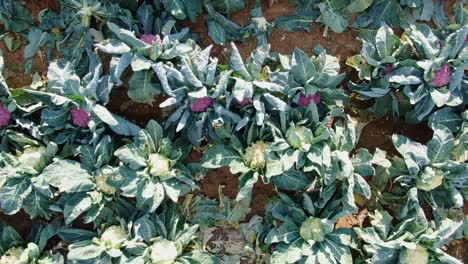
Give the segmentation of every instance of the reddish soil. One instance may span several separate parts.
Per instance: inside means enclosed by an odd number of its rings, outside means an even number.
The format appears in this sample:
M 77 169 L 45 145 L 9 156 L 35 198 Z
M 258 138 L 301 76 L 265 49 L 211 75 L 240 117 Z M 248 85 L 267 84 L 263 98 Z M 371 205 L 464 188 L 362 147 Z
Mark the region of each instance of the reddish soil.
M 159 104 L 168 98 L 163 95 L 159 95 L 155 97 L 152 105 L 132 102 L 128 97 L 127 92 L 127 88 L 123 86 L 124 87 L 114 87 L 112 91 L 110 96 L 110 100 L 107 106 L 111 112 L 115 113 L 143 127 L 146 125 L 149 120 L 153 119 L 161 123 L 169 117 L 173 110 L 173 109 L 169 107 L 165 108 L 160 108 Z
M 442 247 L 442 251 L 443 250 L 448 254 L 458 259 L 464 263 L 468 263 L 468 240 L 464 239 L 459 239 L 461 240 L 455 240 L 451 241 L 446 245 Z
M 27 214 L 23 211 L 21 211 L 14 215 L 5 215 L 0 209 L 0 221 L 6 226 L 10 226 L 14 228 L 23 238 L 26 238 L 30 232 L 33 221 L 28 214 Z
M 204 179 L 200 183 L 201 192 L 210 198 L 219 199 L 219 185 L 223 186 L 223 193 L 231 199 L 235 199 L 238 193 L 239 175 L 234 175 L 230 173 L 229 168 L 225 167 L 208 171 Z M 268 203 L 269 199 L 275 196 L 276 192 L 275 188 L 273 184 L 264 184 L 260 178 L 259 180 L 254 186 L 252 197 L 251 209 L 250 213 L 246 216 L 245 220 L 248 221 L 252 216 L 256 215 L 264 217 L 265 213 L 266 205 Z
M 10 52 L 3 41 L 0 41 L 0 48 L 3 52 L 4 59 L 5 63 L 5 68 L 3 73 L 7 83 L 10 88 L 21 88 L 30 85 L 32 81 L 33 74 L 37 72 L 43 79 L 46 78 L 48 67 L 48 62 L 46 57 L 47 51 L 47 46 L 42 48 L 40 53 L 42 56 L 37 54 L 31 59 L 33 60 L 32 73 L 30 74 L 25 74 L 25 63 L 30 59 L 26 60 L 24 58 L 24 48 L 28 41 L 20 38 L 22 37 L 16 34 L 15 37 L 22 41 L 24 45 L 19 48 L 13 52 Z
M 314 23 L 311 32 L 286 32 L 276 29 L 274 29 L 269 40 L 271 46 L 271 50 L 283 54 L 291 54 L 296 47 L 312 55 L 312 49 L 315 45 L 319 44 L 326 48 L 329 53 L 339 58 L 341 66 L 344 67 L 346 58 L 359 53 L 361 46 L 361 42 L 356 39 L 358 32 L 351 29 L 339 34 L 328 30 L 328 37 L 323 37 L 323 28 L 318 27 L 318 24 Z M 270 8 L 265 0 L 263 6 L 264 15 L 268 22 L 272 23 L 278 17 L 289 14 L 295 10 L 294 6 L 289 5 L 288 0 L 281 0 Z M 193 24 L 186 22 L 181 25 L 189 26 L 191 31 L 200 35 L 202 46 L 208 46 L 213 44 L 213 41 L 209 38 L 204 16 L 199 16 L 196 22 Z M 237 47 L 245 60 L 256 47 L 256 39 L 252 36 L 244 43 L 236 43 Z M 230 19 L 240 25 L 247 25 L 249 22 L 248 18 L 250 17 L 249 8 L 231 15 Z M 229 48 L 217 45 L 215 45 L 212 51 L 213 55 L 218 56 L 221 62 L 227 62 L 229 57 Z M 352 68 L 345 66 L 344 72 L 350 72 Z M 249 1 L 249 7 L 253 6 L 252 1 Z
M 54 11 L 59 12 L 61 7 L 60 2 L 59 0 L 27 0 L 26 8 L 30 11 L 36 23 L 38 22 L 38 14 L 44 9 L 50 9 Z
M 415 141 L 425 144 L 432 138 L 432 131 L 424 123 L 420 124 L 407 124 L 402 120 L 394 122 L 392 118 L 380 118 L 369 123 L 363 128 L 357 148 L 367 148 L 372 153 L 378 148 L 387 151 L 387 155 L 390 156 L 398 155 L 397 151 L 394 147 L 391 138 L 394 133 L 406 136 Z
M 221 167 L 223 168 L 213 169 L 208 171 L 205 176 L 200 182 L 201 192 L 210 198 L 219 199 L 219 185 L 223 186 L 223 194 L 230 199 L 235 199 L 238 192 L 238 188 L 239 182 L 238 175 L 231 174 L 228 167 Z

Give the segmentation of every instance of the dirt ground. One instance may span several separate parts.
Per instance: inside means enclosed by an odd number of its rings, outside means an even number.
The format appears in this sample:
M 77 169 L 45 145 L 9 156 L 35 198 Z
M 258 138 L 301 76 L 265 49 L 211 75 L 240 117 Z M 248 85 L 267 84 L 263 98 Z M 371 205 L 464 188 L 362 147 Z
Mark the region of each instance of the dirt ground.
M 356 80 L 356 73 L 344 63 L 346 58 L 359 53 L 362 43 L 355 39 L 359 32 L 351 28 L 340 34 L 328 31 L 328 37 L 323 37 L 323 28 L 314 23 L 311 32 L 298 32 L 290 33 L 275 29 L 270 36 L 271 50 L 284 54 L 291 53 L 295 47 L 299 48 L 312 55 L 312 48 L 318 44 L 322 45 L 330 54 L 339 58 L 342 71 L 348 73 L 348 80 Z M 381 118 L 371 122 L 363 129 L 358 146 L 368 148 L 372 153 L 377 147 L 386 151 L 390 155 L 398 155 L 391 141 L 391 134 L 396 133 L 401 134 L 422 143 L 426 143 L 432 136 L 431 130 L 424 124 L 416 125 L 406 124 L 402 121 L 395 122 L 391 119 Z M 139 104 L 131 102 L 128 98 L 126 87 L 113 89 L 109 106 L 110 110 L 127 118 L 143 126 L 148 120 L 153 119 L 160 121 L 165 119 L 171 114 L 171 109 L 159 109 L 159 103 L 165 100 L 165 96 L 157 96 L 153 105 Z M 209 171 L 200 183 L 201 193 L 211 198 L 218 198 L 218 185 L 224 185 L 224 194 L 233 199 L 238 193 L 238 175 L 232 175 L 226 167 Z M 24 65 L 26 61 L 23 58 L 24 45 L 13 53 L 8 53 L 4 42 L 0 40 L 0 47 L 4 52 L 6 65 L 5 74 L 8 83 L 13 89 L 29 85 L 32 79 L 32 74 L 24 74 Z M 266 185 L 260 181 L 254 186 L 252 209 L 248 217 L 255 215 L 264 216 L 266 203 L 277 192 L 272 184 Z M 269 22 L 274 21 L 277 17 L 288 14 L 294 11 L 294 7 L 288 4 L 288 0 L 281 0 L 270 8 L 265 0 L 263 7 L 264 15 Z M 26 214 L 22 213 L 12 216 L 7 216 L 0 213 L 0 219 L 8 225 L 13 226 L 25 237 L 32 222 Z M 205 47 L 214 44 L 208 36 L 204 17 L 200 16 L 195 23 L 180 23 L 190 27 L 191 31 L 199 34 L 201 38 L 200 45 Z M 445 249 L 448 253 L 468 263 L 468 240 L 458 240 L 450 243 Z M 27 6 L 37 21 L 37 14 L 44 8 L 59 9 L 58 0 L 27 0 Z M 342 219 L 336 224 L 336 228 L 350 228 L 356 226 L 361 226 L 367 214 L 367 209 L 363 208 L 357 215 L 351 215 Z M 256 39 L 252 37 L 243 43 L 236 43 L 243 58 L 246 59 L 256 46 Z M 249 11 L 254 1 L 249 1 L 249 6 L 244 10 L 234 14 L 229 18 L 240 25 L 248 25 Z M 45 78 L 48 65 L 45 58 L 36 55 L 33 59 L 33 70 Z M 223 64 L 229 60 L 229 49 L 215 44 L 211 56 L 217 56 Z M 196 162 L 200 157 L 201 153 L 193 151 L 185 162 Z M 448 14 L 455 0 L 444 1 Z M 17 34 L 15 37 L 21 40 L 26 44 L 26 40 Z M 0 34 L 5 30 L 0 27 Z

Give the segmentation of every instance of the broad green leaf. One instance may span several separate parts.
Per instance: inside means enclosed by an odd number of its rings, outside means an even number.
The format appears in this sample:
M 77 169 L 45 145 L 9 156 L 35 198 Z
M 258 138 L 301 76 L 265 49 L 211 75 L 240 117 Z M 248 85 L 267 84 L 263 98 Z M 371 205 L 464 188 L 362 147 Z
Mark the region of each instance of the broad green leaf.
M 229 166 L 232 161 L 243 162 L 243 159 L 238 152 L 228 146 L 224 145 L 214 145 L 207 150 L 204 154 L 202 160 L 202 166 L 206 168 L 217 168 L 225 166 Z
M 454 147 L 454 137 L 449 129 L 442 125 L 437 125 L 433 128 L 434 132 L 433 138 L 427 143 L 428 154 L 427 152 L 428 157 L 432 163 L 443 163 L 447 162 L 450 158 L 451 153 Z
M 84 245 L 79 245 L 79 246 L 74 244 L 69 246 L 69 252 L 67 255 L 67 259 L 72 262 L 90 260 L 98 260 L 99 256 L 104 252 L 104 249 L 98 245 L 91 242 L 86 241 L 84 242 L 88 244 L 87 245 L 83 243 Z
M 274 26 L 279 28 L 288 32 L 293 32 L 297 31 L 302 30 L 310 31 L 313 23 L 317 17 L 315 14 L 303 13 L 297 13 L 292 15 L 282 16 L 278 17 L 274 22 Z
M 370 176 L 374 174 L 374 170 L 372 166 L 372 156 L 367 149 L 359 149 L 358 154 L 359 155 L 354 155 L 352 158 L 352 162 L 354 169 L 355 172 L 362 176 Z
M 221 24 L 216 21 L 212 19 L 208 19 L 207 22 L 208 30 L 208 34 L 211 39 L 216 43 L 220 45 L 224 45 L 227 41 L 227 34 L 224 28 Z
M 134 33 L 130 31 L 120 27 L 114 23 L 108 22 L 107 25 L 112 32 L 117 35 L 118 38 L 127 44 L 134 48 L 143 49 L 149 48 L 150 45 L 137 38 Z
M 398 0 L 375 0 L 373 4 L 366 10 L 358 16 L 356 23 L 358 27 L 364 28 L 370 26 L 375 29 L 379 28 L 383 22 L 393 27 L 400 27 L 400 19 L 399 15 L 402 11 L 401 7 Z
M 311 181 L 303 172 L 295 170 L 288 170 L 282 174 L 271 178 L 272 182 L 278 187 L 285 190 L 303 190 L 308 187 L 308 186 L 311 182 Z
M 390 27 L 385 24 L 384 25 L 380 27 L 377 31 L 375 38 L 375 43 L 377 51 L 379 55 L 382 59 L 386 58 L 387 56 L 391 56 L 395 47 L 397 43 L 397 41 L 394 36 L 393 31 Z
M 148 243 L 152 240 L 151 239 L 157 236 L 156 228 L 149 218 L 149 215 L 145 215 L 134 222 L 133 227 L 136 239 L 141 239 Z
M 184 20 L 186 17 L 184 1 L 180 0 L 162 0 L 164 7 L 167 10 L 176 18 L 180 20 Z
M 252 77 L 248 71 L 238 50 L 235 44 L 232 41 L 231 46 L 232 50 L 230 60 L 230 66 L 232 70 L 236 73 L 239 73 L 244 79 L 248 81 L 252 80 Z
M 140 5 L 140 6 L 137 11 L 137 16 L 138 20 L 142 23 L 144 33 L 148 33 L 149 34 L 153 32 L 154 10 L 152 6 L 152 5 L 144 3 L 145 4 Z
M 324 23 L 326 25 L 333 31 L 338 33 L 342 33 L 348 26 L 348 22 L 346 18 L 341 14 L 340 14 L 335 10 L 328 6 L 324 3 L 320 3 L 316 5 L 320 8 L 321 15 L 321 19 Z
M 295 48 L 294 50 L 292 62 L 291 73 L 295 80 L 299 82 L 299 83 L 303 85 L 307 84 L 310 80 L 310 79 L 314 77 L 315 73 L 315 68 L 308 55 L 299 49 Z
M 42 175 L 47 182 L 51 185 L 58 188 L 60 192 L 76 192 L 87 191 L 93 189 L 95 185 L 92 180 L 92 176 L 85 170 L 81 168 L 79 163 L 75 161 L 67 160 L 60 160 L 56 162 L 51 164 L 44 169 Z
M 54 110 L 47 108 L 42 111 L 41 116 L 41 120 L 44 125 L 49 126 L 55 129 L 60 129 L 64 127 L 70 117 L 70 113 L 69 110 L 65 109 Z
M 19 178 L 14 178 L 8 181 L 7 184 L 0 189 L 0 198 L 1 208 L 5 213 L 10 215 L 16 213 L 20 210 L 23 205 L 23 200 L 30 195 L 32 191 L 32 187 L 28 177 L 21 177 Z
M 370 6 L 373 4 L 374 0 L 353 0 L 347 7 L 346 9 L 351 13 L 356 13 L 361 12 L 365 10 Z
M 428 25 L 419 24 L 415 24 L 410 26 L 409 36 L 416 46 L 419 52 L 423 57 L 425 59 L 434 59 L 439 52 L 439 40 L 432 30 Z
M 428 148 L 421 144 L 413 141 L 406 137 L 399 135 L 394 134 L 392 137 L 393 144 L 398 151 L 403 157 L 408 168 L 413 175 L 417 175 L 420 167 L 427 165 L 431 162 L 428 156 Z
M 29 42 L 25 47 L 24 52 L 24 58 L 28 58 L 33 57 L 38 50 L 46 44 L 51 41 L 53 41 L 52 36 L 47 32 L 40 30 L 42 29 L 36 28 L 32 28 L 27 37 Z
M 235 12 L 242 10 L 245 6 L 246 4 L 246 0 L 210 0 L 211 4 L 219 11 L 229 16 Z
M 69 61 L 62 61 L 50 63 L 47 74 L 48 82 L 48 90 L 59 95 L 76 95 L 80 96 L 83 95 L 83 89 L 80 85 L 80 78 L 75 73 L 73 65 Z
M 281 242 L 289 243 L 293 241 L 297 238 L 299 237 L 299 227 L 290 222 L 284 222 L 280 227 L 271 229 L 265 238 L 265 243 L 268 244 L 276 243 Z
M 66 204 L 65 204 L 63 213 L 64 215 L 65 224 L 69 225 L 73 221 L 83 213 L 90 209 L 91 206 L 93 202 L 91 195 L 90 197 L 87 193 L 81 192 L 83 193 L 77 193 L 67 199 Z
M 96 47 L 103 52 L 112 55 L 121 55 L 123 54 L 131 51 L 130 47 L 124 43 L 120 41 L 115 41 L 115 40 L 104 44 L 100 44 L 100 43 L 95 44 Z
M 0 23 L 4 25 L 6 30 L 9 31 L 19 32 L 24 30 L 31 26 L 34 21 L 32 16 L 30 12 L 17 1 L 15 0 L 3 0 L 0 4 Z
M 128 95 L 131 100 L 140 103 L 147 103 L 151 105 L 154 100 L 154 97 L 160 93 L 162 89 L 161 85 L 153 79 L 154 75 L 152 71 L 146 70 L 141 70 L 143 71 L 138 71 L 133 74 L 129 82 Z

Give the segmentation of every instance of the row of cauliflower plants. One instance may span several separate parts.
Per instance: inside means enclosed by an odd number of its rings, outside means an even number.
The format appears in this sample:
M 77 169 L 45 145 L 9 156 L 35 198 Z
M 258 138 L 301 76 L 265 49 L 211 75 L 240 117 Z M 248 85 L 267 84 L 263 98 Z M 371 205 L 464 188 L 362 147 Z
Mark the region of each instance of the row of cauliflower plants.
M 102 4 L 111 11 L 124 14 L 101 22 L 99 32 L 87 21 L 101 13 L 60 16 L 79 6 L 80 1 L 66 1 L 60 15 L 48 9 L 41 13 L 41 23 L 23 35 L 29 42 L 25 49 L 25 58 L 30 58 L 46 45 L 52 50 L 56 46 L 62 57 L 51 62 L 45 79 L 37 78 L 27 87 L 9 87 L 0 74 L 0 208 L 5 215 L 14 215 L 22 211 L 35 221 L 27 237 L 22 237 L 10 226 L 0 225 L 0 263 L 238 263 L 241 259 L 254 262 L 289 263 L 461 263 L 440 249 L 449 241 L 464 238 L 468 233 L 463 208 L 468 192 L 468 113 L 466 107 L 468 78 L 466 74 L 468 45 L 463 6 L 452 24 L 441 29 L 414 23 L 399 37 L 385 23 L 377 30 L 362 29 L 359 39 L 363 42 L 361 53 L 348 59 L 347 63 L 358 70 L 361 81 L 345 83 L 345 74 L 340 73 L 339 61 L 320 46 L 313 47 L 313 57 L 298 49 L 288 55 L 271 52 L 268 44 L 259 45 L 245 61 L 233 43 L 227 65 L 210 55 L 211 47 L 201 48 L 187 29 L 176 30 L 174 19 L 162 14 L 148 23 L 144 15 L 148 5 L 133 18 L 131 12 L 113 4 Z M 432 139 L 424 144 L 396 134 L 391 137 L 399 156 L 391 156 L 377 148 L 374 152 L 356 147 L 363 121 L 345 115 L 351 91 L 363 100 L 374 100 L 376 105 L 365 111 L 378 115 L 392 113 L 397 118 L 404 115 L 408 122 L 426 122 L 433 131 Z M 134 102 L 153 104 L 155 96 L 161 94 L 166 98 L 158 107 L 170 109 L 171 115 L 161 123 L 151 120 L 142 127 L 108 110 L 112 89 L 127 89 L 128 98 Z M 199 192 L 199 183 L 208 171 L 225 166 L 239 178 L 239 192 L 232 201 L 221 193 L 218 200 L 206 198 Z M 237 229 L 244 243 L 240 252 L 227 254 L 213 249 L 204 236 L 212 227 Z M 265 216 L 245 219 L 255 199 L 253 188 L 258 181 L 275 186 L 276 194 L 267 204 Z M 347 215 L 356 214 L 364 208 L 369 208 L 368 221 L 361 227 L 336 229 L 336 222 Z M 204 153 L 200 162 L 186 163 L 186 157 L 194 150 Z M 0 56 L 0 72 L 9 63 Z M 60 30 L 69 28 L 69 33 L 63 37 Z M 80 228 L 84 223 L 93 228 Z

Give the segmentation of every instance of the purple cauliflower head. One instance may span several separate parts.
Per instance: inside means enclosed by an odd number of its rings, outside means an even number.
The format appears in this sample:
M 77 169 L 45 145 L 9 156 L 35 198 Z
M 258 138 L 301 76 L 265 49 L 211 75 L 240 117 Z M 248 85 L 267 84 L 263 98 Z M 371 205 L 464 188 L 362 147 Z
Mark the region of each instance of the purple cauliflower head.
M 384 74 L 383 74 L 384 76 L 394 71 L 394 68 L 392 64 L 386 64 L 385 71 L 384 69 Z
M 156 43 L 157 45 L 161 45 L 162 43 L 162 41 L 159 35 L 146 34 L 142 34 L 140 37 L 141 40 L 146 43 L 150 45 L 153 45 L 151 44 Z
M 213 100 L 209 97 L 201 97 L 203 98 L 199 98 L 195 99 L 191 106 L 191 110 L 194 112 L 205 112 L 210 105 L 211 107 Z
M 11 114 L 3 104 L 4 103 L 0 102 L 0 127 L 4 127 L 8 125 L 10 121 L 11 117 Z
M 450 82 L 452 71 L 451 72 L 451 67 L 447 64 L 443 64 L 439 69 L 435 70 L 434 71 L 434 76 L 432 79 L 432 85 L 435 87 L 441 87 L 446 85 Z
M 71 115 L 73 124 L 79 127 L 85 128 L 88 127 L 88 123 L 90 118 L 90 116 L 83 108 L 79 107 L 72 107 L 71 111 Z
M 303 93 L 300 96 L 298 102 L 299 105 L 304 107 L 308 107 L 311 101 L 313 101 L 317 106 L 320 102 L 320 98 L 321 100 L 320 93 L 318 92 L 313 95 L 307 95 Z
M 241 101 L 237 101 L 237 104 L 240 106 L 244 106 L 252 103 L 252 99 L 250 98 L 245 98 Z

